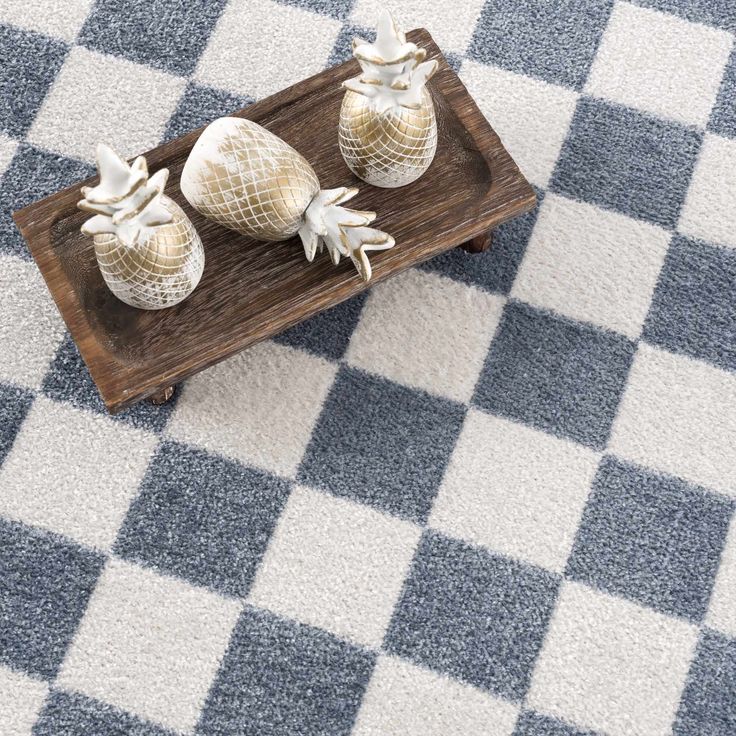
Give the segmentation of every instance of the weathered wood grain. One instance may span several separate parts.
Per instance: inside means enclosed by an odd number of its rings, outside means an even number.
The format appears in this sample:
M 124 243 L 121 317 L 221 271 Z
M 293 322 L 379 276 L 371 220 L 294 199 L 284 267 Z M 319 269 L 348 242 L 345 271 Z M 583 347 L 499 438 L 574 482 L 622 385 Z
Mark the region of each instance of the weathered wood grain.
M 256 242 L 205 219 L 188 205 L 178 186 L 181 169 L 201 129 L 145 153 L 151 172 L 165 166 L 171 170 L 166 193 L 183 207 L 199 232 L 206 250 L 206 264 L 200 286 L 180 305 L 161 311 L 141 311 L 123 304 L 107 289 L 96 265 L 92 242 L 78 231 L 86 215 L 75 208 L 81 185 L 94 185 L 96 178 L 81 182 L 18 212 L 14 216 L 109 410 L 114 413 L 348 298 L 367 288 L 347 259 L 334 268 L 325 252 L 309 264 L 297 239 L 279 243 Z M 408 38 L 427 49 L 429 58 L 438 58 L 441 67 L 429 84 L 437 111 L 439 139 L 436 157 L 426 174 L 415 183 L 400 189 L 378 189 L 363 183 L 351 174 L 338 151 L 337 125 L 342 94 L 340 83 L 360 71 L 353 60 L 317 75 L 234 114 L 257 121 L 299 150 L 313 164 L 323 188 L 358 185 L 360 193 L 349 206 L 378 212 L 375 226 L 395 236 L 395 248 L 371 256 L 374 284 L 439 253 L 469 241 L 535 206 L 535 194 L 425 29 L 411 31 Z

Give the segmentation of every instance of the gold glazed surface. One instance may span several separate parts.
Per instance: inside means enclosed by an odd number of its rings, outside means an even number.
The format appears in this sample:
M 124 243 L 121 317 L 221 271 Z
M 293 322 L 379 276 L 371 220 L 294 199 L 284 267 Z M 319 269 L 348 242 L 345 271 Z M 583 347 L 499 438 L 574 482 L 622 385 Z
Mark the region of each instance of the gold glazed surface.
M 243 119 L 235 129 L 218 143 L 216 153 L 206 160 L 195 176 L 196 198 L 189 200 L 205 216 L 227 227 L 260 240 L 275 241 L 287 239 L 296 234 L 303 222 L 303 215 L 309 204 L 319 190 L 319 182 L 311 165 L 296 150 L 268 131 Z
M 94 247 L 100 270 L 107 285 L 118 298 L 132 306 L 145 309 L 159 309 L 172 306 L 187 297 L 199 282 L 204 266 L 204 251 L 199 236 L 184 212 L 173 200 L 162 194 L 160 202 L 173 216 L 171 222 L 159 226 L 133 246 L 125 244 L 112 232 L 94 235 Z
M 400 187 L 415 181 L 427 170 L 435 154 L 437 143 L 437 126 L 434 108 L 431 96 L 425 87 L 422 91 L 420 106 L 416 109 L 397 106 L 382 113 L 378 112 L 372 99 L 347 89 L 341 107 L 339 126 L 339 143 L 341 152 L 348 166 L 355 175 L 372 185 L 383 187 Z

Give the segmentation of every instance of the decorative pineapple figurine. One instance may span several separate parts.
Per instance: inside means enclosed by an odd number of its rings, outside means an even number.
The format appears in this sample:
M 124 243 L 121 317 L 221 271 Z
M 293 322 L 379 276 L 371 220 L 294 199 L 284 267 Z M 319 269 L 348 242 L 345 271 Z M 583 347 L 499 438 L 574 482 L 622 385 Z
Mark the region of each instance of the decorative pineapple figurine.
M 94 248 L 100 270 L 107 285 L 116 296 L 130 306 L 152 310 L 173 306 L 187 297 L 198 284 L 204 268 L 204 249 L 195 228 L 182 209 L 163 192 L 168 176 L 168 169 L 162 169 L 149 178 L 145 157 L 139 157 L 130 166 L 108 146 L 100 144 L 97 149 L 97 164 L 100 177 L 99 186 L 82 188 L 84 198 L 77 204 L 80 209 L 96 214 L 81 227 L 83 233 L 94 237 Z
M 437 144 L 437 125 L 432 98 L 425 85 L 437 68 L 437 60 L 425 62 L 426 51 L 407 41 L 388 11 L 384 10 L 380 15 L 375 43 L 371 44 L 356 38 L 353 42 L 353 54 L 360 64 L 363 74 L 342 84 L 347 89 L 341 107 L 339 125 L 339 143 L 341 152 L 350 170 L 362 180 L 379 187 L 399 187 L 413 182 L 425 172 L 433 160 Z
M 393 248 L 394 240 L 390 235 L 367 226 L 377 217 L 374 212 L 352 210 L 339 206 L 357 194 L 356 188 L 322 190 L 312 166 L 291 146 L 255 122 L 245 119 L 227 117 L 216 120 L 207 127 L 194 146 L 184 166 L 180 182 L 182 193 L 194 208 L 205 216 L 227 227 L 259 240 L 282 241 L 298 234 L 302 241 L 307 260 L 311 262 L 317 251 L 326 246 L 334 264 L 338 264 L 341 256 L 350 257 L 363 279 L 370 280 L 372 270 L 366 252 Z

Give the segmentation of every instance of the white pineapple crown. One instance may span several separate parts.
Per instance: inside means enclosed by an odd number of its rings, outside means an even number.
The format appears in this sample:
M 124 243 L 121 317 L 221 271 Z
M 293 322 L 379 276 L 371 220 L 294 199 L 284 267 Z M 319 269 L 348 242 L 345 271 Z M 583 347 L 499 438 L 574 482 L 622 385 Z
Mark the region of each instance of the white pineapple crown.
M 343 86 L 352 91 L 363 95 L 373 100 L 378 112 L 382 113 L 397 106 L 418 110 L 422 102 L 422 94 L 425 84 L 437 70 L 438 64 L 437 60 L 425 61 L 427 51 L 406 40 L 405 34 L 399 30 L 391 13 L 384 8 L 379 17 L 375 43 L 369 43 L 358 38 L 353 39 L 353 54 L 360 64 L 363 73 L 359 76 L 343 82 Z
M 147 237 L 154 228 L 172 221 L 173 216 L 160 201 L 168 176 L 168 169 L 161 169 L 149 178 L 146 160 L 141 155 L 130 165 L 105 144 L 99 144 L 96 151 L 96 159 L 100 182 L 96 187 L 82 187 L 84 198 L 76 205 L 81 209 L 95 214 L 83 224 L 81 229 L 84 234 L 92 236 L 105 233 L 113 234 L 125 245 L 132 247 Z
M 372 271 L 367 252 L 384 250 L 392 248 L 395 242 L 393 237 L 384 232 L 368 226 L 376 217 L 376 212 L 355 210 L 339 206 L 358 194 L 358 189 L 342 187 L 336 189 L 322 190 L 315 196 L 305 211 L 303 223 L 298 232 L 303 244 L 307 261 L 312 262 L 318 249 L 325 245 L 335 266 L 339 263 L 341 256 L 348 256 L 365 282 L 370 280 Z

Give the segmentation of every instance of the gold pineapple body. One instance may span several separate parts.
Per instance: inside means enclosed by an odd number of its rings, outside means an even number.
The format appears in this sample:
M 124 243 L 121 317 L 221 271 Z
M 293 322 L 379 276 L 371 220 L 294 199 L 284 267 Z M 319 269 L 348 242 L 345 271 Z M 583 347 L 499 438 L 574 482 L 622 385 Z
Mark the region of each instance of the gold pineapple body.
M 225 226 L 259 240 L 278 241 L 294 236 L 302 224 L 304 212 L 321 187 L 312 166 L 293 148 L 264 128 L 250 121 L 233 118 L 220 118 L 212 123 L 199 139 L 182 172 L 181 185 L 183 194 L 201 214 Z
M 345 82 L 346 92 L 341 107 L 339 125 L 339 146 L 347 165 L 355 175 L 370 184 L 381 187 L 399 187 L 413 182 L 425 172 L 433 160 L 437 145 L 437 124 L 432 98 L 425 85 L 437 68 L 436 61 L 425 62 L 426 52 L 412 43 L 408 43 L 388 12 L 383 12 L 379 20 L 377 38 L 373 45 L 355 38 L 352 51 L 362 67 L 361 76 Z
M 83 187 L 84 199 L 77 203 L 80 209 L 96 214 L 82 225 L 82 233 L 93 236 L 96 259 L 105 282 L 115 296 L 130 306 L 152 310 L 173 306 L 188 296 L 198 284 L 204 268 L 204 249 L 194 226 L 179 205 L 163 193 L 169 171 L 162 169 L 149 178 L 145 159 L 141 156 L 130 166 L 108 147 L 100 144 L 96 155 L 101 180 L 98 187 Z
M 132 306 L 145 309 L 161 309 L 178 303 L 187 297 L 197 285 L 204 267 L 204 252 L 200 239 L 183 210 L 170 198 L 163 196 L 160 203 L 173 215 L 171 222 L 157 227 L 153 233 L 139 240 L 135 247 L 126 246 L 115 234 L 106 233 L 95 235 L 94 240 L 95 253 L 100 270 L 107 285 L 118 298 Z
M 312 262 L 317 251 L 326 246 L 334 263 L 338 264 L 341 256 L 349 256 L 365 281 L 371 278 L 371 268 L 366 252 L 391 248 L 394 244 L 393 237 L 368 226 L 377 215 L 372 212 L 353 210 L 339 206 L 356 195 L 358 190 L 345 188 L 322 190 L 315 172 L 306 159 L 284 141 L 253 121 L 237 118 L 220 118 L 207 127 L 194 146 L 183 169 L 180 183 L 182 193 L 194 208 L 207 217 L 225 226 L 258 240 L 273 241 L 285 240 L 299 234 L 307 260 Z
M 427 170 L 435 154 L 437 142 L 437 126 L 433 104 L 429 93 L 424 88 L 420 107 L 414 109 L 398 106 L 383 113 L 378 112 L 374 102 L 365 96 L 347 89 L 341 108 L 339 134 L 340 149 L 349 168 L 361 179 L 372 185 L 388 188 L 404 186 L 416 180 Z

